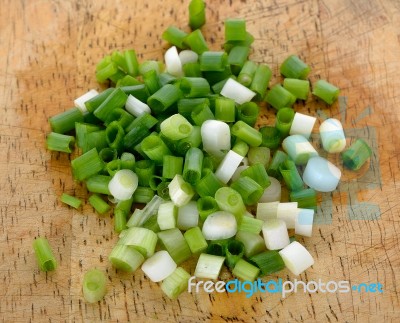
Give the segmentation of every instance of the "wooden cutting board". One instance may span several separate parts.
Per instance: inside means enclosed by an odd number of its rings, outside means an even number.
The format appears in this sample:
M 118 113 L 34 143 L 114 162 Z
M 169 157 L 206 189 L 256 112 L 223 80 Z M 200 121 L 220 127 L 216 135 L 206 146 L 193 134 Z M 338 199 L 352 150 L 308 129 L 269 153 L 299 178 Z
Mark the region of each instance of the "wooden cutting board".
M 3 175 L 0 180 L 0 318 L 4 322 L 28 322 L 170 321 L 187 322 L 214 321 L 239 322 L 264 321 L 352 321 L 367 322 L 400 321 L 399 287 L 400 279 L 399 237 L 400 227 L 399 184 L 400 180 L 399 165 L 400 142 L 399 138 L 400 2 L 393 0 L 356 0 L 208 1 L 207 24 L 202 30 L 212 49 L 218 50 L 223 42 L 223 20 L 229 17 L 241 17 L 247 19 L 247 28 L 255 37 L 251 56 L 254 61 L 267 63 L 274 71 L 271 84 L 281 82 L 277 66 L 290 54 L 297 54 L 313 67 L 309 80 L 326 79 L 341 88 L 341 98 L 331 108 L 311 98 L 304 104 L 297 104 L 295 110 L 317 116 L 319 122 L 330 116 L 342 120 L 348 137 L 363 137 L 374 148 L 371 163 L 355 173 L 344 170 L 342 184 L 333 194 L 321 195 L 314 237 L 300 240 L 315 257 L 315 265 L 299 277 L 295 277 L 286 270 L 267 279 L 314 281 L 349 281 L 352 285 L 379 283 L 383 284 L 383 292 L 317 293 L 292 293 L 283 299 L 280 294 L 256 293 L 247 299 L 245 293 L 185 293 L 176 301 L 167 300 L 157 285 L 146 280 L 140 270 L 133 275 L 117 273 L 108 263 L 107 256 L 117 239 L 110 216 L 98 217 L 87 204 L 76 212 L 61 204 L 58 199 L 63 191 L 86 199 L 86 189 L 71 179 L 70 156 L 45 151 L 45 135 L 50 130 L 46 118 L 73 106 L 73 100 L 91 88 L 101 89 L 94 76 L 95 64 L 105 55 L 117 49 L 135 48 L 141 59 L 161 59 L 166 45 L 160 38 L 163 29 L 172 24 L 187 30 L 187 1 L 168 0 L 160 1 L 45 1 L 19 1 L 3 0 L 0 7 L 0 170 Z M 104 300 L 96 304 L 87 304 L 82 300 L 81 283 L 84 272 L 94 266 L 106 271 L 108 278 L 108 292 Z M 32 248 L 32 240 L 38 236 L 47 236 L 60 264 L 56 272 L 46 274 L 38 271 Z M 263 106 L 260 124 L 274 124 L 274 110 Z M 195 262 L 183 266 L 193 274 Z M 338 156 L 329 156 L 334 163 L 341 164 Z M 222 278 L 230 279 L 228 272 L 222 272 Z

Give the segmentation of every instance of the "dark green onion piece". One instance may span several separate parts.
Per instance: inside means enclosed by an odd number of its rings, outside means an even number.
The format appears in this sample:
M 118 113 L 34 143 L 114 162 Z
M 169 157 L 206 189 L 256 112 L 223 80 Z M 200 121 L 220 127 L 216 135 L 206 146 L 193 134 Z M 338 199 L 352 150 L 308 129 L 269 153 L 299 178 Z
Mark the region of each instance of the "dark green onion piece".
M 91 99 L 90 99 L 84 103 L 88 111 L 90 112 L 94 112 L 107 98 L 114 90 L 114 88 L 108 88 Z
M 121 87 L 121 90 L 127 95 L 131 95 L 133 96 L 142 102 L 146 103 L 148 98 L 150 95 L 147 88 L 145 84 L 139 84 L 141 85 L 127 86 Z
M 147 187 L 138 186 L 133 195 L 132 198 L 134 203 L 140 203 L 145 204 L 150 202 L 154 196 L 155 194 L 153 190 L 151 188 Z
M 127 50 L 124 52 L 124 56 L 126 64 L 127 71 L 125 72 L 131 76 L 137 76 L 139 73 L 139 64 L 137 58 L 137 56 L 135 50 Z
M 226 19 L 224 24 L 225 28 L 225 41 L 242 41 L 246 40 L 246 21 L 243 19 Z
M 125 103 L 127 99 L 127 95 L 120 89 L 122 88 L 117 88 L 113 90 L 113 91 L 101 104 L 93 113 L 97 118 L 103 121 L 106 121 L 110 115 L 113 109 L 114 110 L 115 109 L 124 107 Z
M 178 174 L 180 175 L 182 174 L 183 164 L 183 157 L 179 157 L 170 155 L 164 155 L 163 158 L 163 164 L 162 177 L 168 179 L 173 179 L 177 173 Z
M 114 109 L 109 116 L 105 123 L 107 125 L 114 121 L 118 123 L 123 129 L 125 129 L 134 121 L 135 117 L 130 114 L 130 113 L 123 109 Z
M 258 67 L 256 63 L 252 61 L 248 60 L 244 64 L 237 78 L 238 82 L 247 87 L 250 87 Z
M 157 190 L 157 188 L 161 183 L 166 182 L 166 179 L 163 177 L 156 175 L 152 175 L 149 180 L 149 186 L 153 191 Z
M 166 84 L 156 92 L 148 98 L 147 102 L 150 107 L 155 114 L 159 113 L 164 111 L 180 99 L 183 93 L 175 86 L 170 84 Z
M 252 179 L 258 183 L 263 189 L 267 188 L 271 183 L 269 177 L 265 168 L 263 164 L 259 163 L 257 163 L 251 166 L 241 172 L 240 176 L 246 176 Z
M 131 212 L 131 208 L 133 203 L 133 198 L 130 198 L 130 199 L 118 202 L 114 210 L 114 228 L 117 233 L 119 233 L 124 230 L 128 228 L 126 226 L 128 214 L 132 213 Z
M 103 83 L 117 73 L 118 73 L 118 69 L 117 65 L 113 62 L 111 62 L 103 68 L 96 71 L 96 79 L 99 83 Z
M 117 159 L 117 153 L 116 149 L 108 147 L 107 147 L 100 150 L 99 155 L 100 159 L 105 163 L 107 163 Z
M 135 156 L 131 153 L 127 152 L 123 152 L 120 158 L 121 164 L 121 169 L 127 169 L 134 170 L 134 166 L 136 161 Z
M 188 47 L 199 55 L 206 51 L 209 51 L 208 46 L 200 29 L 197 29 L 185 37 L 184 41 L 184 45 L 188 46 Z
M 294 117 L 295 113 L 293 109 L 289 108 L 283 108 L 279 110 L 278 109 L 275 127 L 278 129 L 281 134 L 282 138 L 288 136 Z
M 114 176 L 117 171 L 121 170 L 121 160 L 119 159 L 115 159 L 110 161 L 106 164 L 106 169 L 107 173 L 111 176 Z
M 108 186 L 111 179 L 111 176 L 101 175 L 96 175 L 89 177 L 86 181 L 86 187 L 88 191 L 94 193 L 98 193 L 107 195 L 111 195 Z
M 180 89 L 183 93 L 184 96 L 190 98 L 198 98 L 203 97 L 209 93 L 210 93 L 210 86 L 206 79 L 199 77 L 185 77 L 180 80 Z
M 123 141 L 125 134 L 123 127 L 117 122 L 119 121 L 113 121 L 107 126 L 106 131 L 106 139 L 107 143 L 110 148 L 114 149 L 120 154 L 122 153 L 123 145 Z
M 94 131 L 87 134 L 86 139 L 83 143 L 82 149 L 83 153 L 85 153 L 94 148 L 95 148 L 99 151 L 103 150 L 102 149 L 107 147 L 106 135 L 106 131 L 104 130 L 100 130 L 98 131 Z
M 272 274 L 282 270 L 285 268 L 285 264 L 284 264 L 283 260 L 278 251 L 272 250 L 268 250 L 253 256 L 249 259 L 251 263 L 255 264 L 259 269 L 260 267 L 260 272 L 262 276 Z
M 281 136 L 279 131 L 276 127 L 268 126 L 264 126 L 259 129 L 259 131 L 262 135 L 262 142 L 261 146 L 270 148 L 270 149 L 274 150 L 278 148 L 281 142 Z
M 158 185 L 156 191 L 157 189 L 157 195 L 166 200 L 170 200 L 169 191 L 169 186 L 170 182 L 168 181 L 163 181 Z
M 228 62 L 228 57 L 226 53 L 225 52 L 211 51 L 204 51 L 200 56 L 200 68 L 202 72 L 206 71 L 215 72 L 223 72 Z
M 259 113 L 259 106 L 254 102 L 247 102 L 243 104 L 238 106 L 237 111 L 237 119 L 242 121 L 249 125 L 249 126 L 254 127 L 257 121 Z
M 164 72 L 165 73 L 160 73 L 158 76 L 158 81 L 161 87 L 167 84 L 172 84 L 176 82 L 178 80 L 177 77 L 174 76 L 168 73 Z
M 75 137 L 66 135 L 58 133 L 52 132 L 47 135 L 46 142 L 47 149 L 49 150 L 62 152 L 71 153 L 74 148 L 75 141 Z
M 204 105 L 201 105 L 194 108 L 191 114 L 191 118 L 195 124 L 196 125 L 200 127 L 205 121 L 215 119 L 214 115 L 209 107 Z
M 277 84 L 271 88 L 267 93 L 265 98 L 266 102 L 270 104 L 271 106 L 277 110 L 281 109 L 285 107 L 291 107 L 294 103 L 296 101 L 296 97 L 284 88 L 279 84 Z
M 242 198 L 244 203 L 247 205 L 252 205 L 256 204 L 263 194 L 264 190 L 258 183 L 251 178 L 247 176 L 240 176 L 237 180 L 232 183 L 230 187 L 235 190 L 240 194 Z
M 232 72 L 234 75 L 238 75 L 242 69 L 248 57 L 250 50 L 250 48 L 246 46 L 234 46 L 230 51 L 228 57 L 228 63 L 231 67 Z
M 206 20 L 205 15 L 205 9 L 206 3 L 202 0 L 191 0 L 189 6 L 189 25 L 193 31 L 194 30 L 200 28 L 204 25 Z
M 214 196 L 218 189 L 219 189 L 225 185 L 217 178 L 213 172 L 209 172 L 203 177 L 199 180 L 197 182 L 195 186 L 196 190 L 196 191 L 201 197 L 210 196 Z
M 211 196 L 205 196 L 200 198 L 197 201 L 197 207 L 199 212 L 200 220 L 204 222 L 207 217 L 211 214 L 216 212 L 220 210 L 217 203 L 215 199 Z
M 169 26 L 163 33 L 161 38 L 173 45 L 181 49 L 184 49 L 185 47 L 183 43 L 184 39 L 186 38 L 188 34 L 182 30 L 174 26 Z
M 295 191 L 290 193 L 290 201 L 293 202 L 297 202 L 298 204 L 298 208 L 303 208 L 314 209 L 316 212 L 317 206 L 317 195 L 316 191 L 310 188 L 306 189 L 300 190 L 296 192 Z
M 141 144 L 141 148 L 148 158 L 156 162 L 157 165 L 162 165 L 163 157 L 165 155 L 171 155 L 171 152 L 167 146 L 159 136 L 155 135 L 150 135 L 143 140 Z
M 250 126 L 246 123 L 240 120 L 239 120 L 232 126 L 231 131 L 232 135 L 233 135 L 239 138 L 248 144 L 253 147 L 258 146 L 262 143 L 262 136 L 260 132 L 256 129 Z
M 198 126 L 193 126 L 191 134 L 187 137 L 179 140 L 176 143 L 175 148 L 175 152 L 177 155 L 184 156 L 189 149 L 193 147 L 199 147 L 202 143 L 201 132 L 201 128 Z
M 309 92 L 310 84 L 308 80 L 302 80 L 289 78 L 285 78 L 284 81 L 283 85 L 285 89 L 292 93 L 297 99 L 306 100 L 307 100 Z
M 72 171 L 75 179 L 81 181 L 90 177 L 96 174 L 101 171 L 104 167 L 104 163 L 100 157 L 96 149 L 94 148 L 89 151 L 83 154 L 75 159 L 71 162 Z
M 267 172 L 269 175 L 269 176 L 279 179 L 281 178 L 281 174 L 279 170 L 280 165 L 286 160 L 288 159 L 288 155 L 284 152 L 280 150 L 277 150 L 274 154 L 270 164 L 268 168 L 267 167 Z
M 182 66 L 184 74 L 187 77 L 201 77 L 202 75 L 200 68 L 200 64 L 197 62 L 190 62 L 186 63 Z
M 254 42 L 254 38 L 250 33 L 246 31 L 245 40 L 236 40 L 226 41 L 223 46 L 225 51 L 225 52 L 229 53 L 232 48 L 236 46 L 243 46 L 250 47 L 253 42 Z
M 130 75 L 126 75 L 126 76 L 119 80 L 118 81 L 116 84 L 116 87 L 120 87 L 131 86 L 138 85 L 142 84 L 139 80 L 134 77 Z
M 185 156 L 185 160 L 183 170 L 183 179 L 187 182 L 193 185 L 194 185 L 200 180 L 201 176 L 203 158 L 204 158 L 203 151 L 198 148 L 193 147 L 188 150 Z
M 268 66 L 264 64 L 260 64 L 257 68 L 257 69 L 254 75 L 250 88 L 252 91 L 257 93 L 255 99 L 259 101 L 261 101 L 264 97 L 270 80 L 272 75 L 272 71 L 271 70 Z
M 228 267 L 232 269 L 241 258 L 243 258 L 244 254 L 244 244 L 241 242 L 237 240 L 230 240 L 225 246 L 225 263 L 226 263 Z
M 76 209 L 79 208 L 82 202 L 81 200 L 73 196 L 69 195 L 65 193 L 63 193 L 60 200 L 61 200 L 61 202 L 70 206 Z
M 150 178 L 154 175 L 155 171 L 155 162 L 151 160 L 140 160 L 135 163 L 135 173 L 137 174 L 138 178 L 138 182 L 140 186 L 144 186 L 148 187 L 150 184 L 149 185 Z
M 35 239 L 33 243 L 33 247 L 36 257 L 40 270 L 45 271 L 51 271 L 56 269 L 57 267 L 57 262 L 55 258 L 50 245 L 47 239 L 42 237 L 38 237 L 40 238 Z
M 227 122 L 235 122 L 235 113 L 236 115 L 235 101 L 232 99 L 224 97 L 220 97 L 215 100 L 215 118 L 222 121 Z
M 341 156 L 343 160 L 344 166 L 352 170 L 357 170 L 361 168 L 372 154 L 372 151 L 368 144 L 362 139 L 357 139 L 349 148 L 342 152 Z
M 76 122 L 75 125 L 76 144 L 79 148 L 83 148 L 86 144 L 87 139 L 87 135 L 92 132 L 97 131 L 101 129 L 99 126 L 87 123 Z
M 141 142 L 144 138 L 148 136 L 150 132 L 149 129 L 150 129 L 157 124 L 158 120 L 149 114 L 145 113 L 134 120 L 131 124 L 126 130 L 126 134 L 123 141 L 124 148 L 129 151 L 133 152 L 135 146 Z
M 285 161 L 280 164 L 279 169 L 282 176 L 287 186 L 290 191 L 298 191 L 302 189 L 303 189 L 304 185 L 303 181 L 299 173 L 295 164 L 292 160 L 288 159 L 285 160 Z
M 178 112 L 188 120 L 192 122 L 191 115 L 192 111 L 197 107 L 201 106 L 202 107 L 209 107 L 210 104 L 209 99 L 205 98 L 200 98 L 188 99 L 184 98 L 179 100 L 177 106 L 178 104 Z
M 107 213 L 111 208 L 109 204 L 102 199 L 99 195 L 95 194 L 94 194 L 90 196 L 88 200 L 90 204 L 96 211 L 97 212 L 102 215 L 103 214 Z
M 328 104 L 331 104 L 336 101 L 338 97 L 340 92 L 339 88 L 324 80 L 319 80 L 314 84 L 313 89 L 313 95 L 314 95 L 321 99 Z
M 228 78 L 233 78 L 232 72 L 229 64 L 227 64 L 223 69 L 222 71 L 203 71 L 202 74 L 204 78 L 206 78 L 210 85 L 212 86 L 219 82 Z M 210 95 L 206 96 L 210 99 Z
M 119 69 L 120 69 L 125 73 L 127 73 L 127 68 L 125 58 L 123 54 L 117 50 L 113 52 L 111 56 L 111 60 L 116 64 Z
M 249 148 L 248 144 L 243 141 L 239 139 L 238 138 L 235 142 L 234 146 L 232 148 L 233 151 L 240 155 L 244 157 L 246 157 L 247 154 L 249 150 Z
M 77 108 L 73 108 L 51 117 L 50 116 L 49 121 L 50 125 L 53 132 L 63 134 L 75 128 L 75 123 L 78 122 L 83 122 L 83 117 L 84 119 L 82 112 Z
M 158 91 L 161 87 L 161 83 L 160 85 L 159 80 L 158 73 L 154 70 L 150 70 L 143 74 L 143 80 L 149 93 L 152 94 L 153 94 Z
M 224 257 L 225 255 L 226 250 L 226 246 L 230 240 L 226 239 L 228 240 L 218 240 L 210 241 L 206 251 L 207 254 L 215 255 L 216 256 L 220 256 Z
M 311 69 L 310 68 L 307 64 L 302 61 L 299 57 L 295 55 L 291 55 L 281 64 L 280 69 L 280 73 L 284 76 L 288 78 L 301 79 L 306 79 Z

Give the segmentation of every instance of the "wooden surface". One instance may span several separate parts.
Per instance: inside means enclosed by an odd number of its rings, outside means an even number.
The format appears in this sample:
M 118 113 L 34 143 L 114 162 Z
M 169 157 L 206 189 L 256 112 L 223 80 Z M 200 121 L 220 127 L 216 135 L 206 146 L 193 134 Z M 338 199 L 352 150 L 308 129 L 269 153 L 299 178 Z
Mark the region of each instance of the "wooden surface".
M 268 63 L 275 73 L 271 84 L 281 81 L 277 71 L 278 64 L 290 53 L 297 53 L 312 66 L 311 81 L 323 78 L 341 87 L 342 98 L 330 108 L 314 100 L 296 106 L 296 110 L 319 116 L 319 122 L 329 115 L 341 119 L 349 136 L 365 137 L 375 150 L 370 164 L 357 173 L 345 172 L 339 191 L 319 197 L 322 203 L 313 238 L 301 240 L 315 257 L 315 265 L 297 279 L 308 281 L 348 280 L 353 284 L 381 282 L 384 293 L 299 293 L 283 298 L 277 294 L 258 293 L 249 299 L 243 294 L 184 294 L 176 301 L 167 300 L 157 285 L 149 282 L 139 270 L 134 276 L 118 273 L 110 267 L 106 257 L 116 240 L 110 216 L 98 217 L 87 204 L 77 212 L 60 204 L 59 197 L 63 191 L 85 198 L 85 189 L 72 181 L 68 155 L 47 152 L 44 147 L 45 136 L 49 129 L 47 118 L 72 106 L 74 99 L 91 88 L 99 88 L 94 76 L 95 62 L 115 49 L 133 48 L 145 59 L 162 59 L 160 34 L 168 25 L 175 24 L 187 30 L 187 1 L 168 0 L 158 1 L 44 1 L 21 1 L 1 0 L 0 7 L 0 169 L 0 318 L 3 322 L 153 321 L 188 322 L 210 321 L 245 322 L 257 321 L 400 322 L 400 247 L 399 164 L 400 142 L 399 137 L 400 5 L 398 0 L 354 0 L 208 1 L 207 17 L 208 22 L 203 31 L 212 48 L 217 50 L 223 41 L 223 20 L 228 17 L 242 17 L 248 20 L 248 29 L 256 38 L 251 56 L 255 61 Z M 107 272 L 109 282 L 107 295 L 100 304 L 89 305 L 82 300 L 81 282 L 84 271 L 95 266 Z M 49 237 L 60 266 L 54 273 L 45 274 L 38 271 L 31 245 L 33 239 L 39 235 Z M 261 124 L 272 124 L 275 120 L 273 111 L 264 107 Z M 270 279 L 292 280 L 296 278 L 286 270 Z M 193 273 L 194 262 L 184 266 Z M 339 164 L 339 158 L 330 158 Z

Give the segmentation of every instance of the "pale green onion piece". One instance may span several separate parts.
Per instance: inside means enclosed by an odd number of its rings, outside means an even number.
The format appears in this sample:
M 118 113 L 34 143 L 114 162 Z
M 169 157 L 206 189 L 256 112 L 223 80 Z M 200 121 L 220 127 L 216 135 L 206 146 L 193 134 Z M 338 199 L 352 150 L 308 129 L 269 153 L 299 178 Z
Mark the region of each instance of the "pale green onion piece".
M 166 67 L 166 71 L 170 74 L 174 76 L 179 77 L 183 76 L 182 64 L 176 47 L 172 46 L 165 52 L 164 56 Z
M 241 104 L 251 101 L 252 99 L 256 94 L 256 93 L 250 90 L 235 80 L 231 78 L 229 78 L 222 89 L 220 93 L 222 96 L 233 99 L 236 103 Z
M 285 151 L 295 163 L 297 165 L 305 165 L 310 158 L 318 156 L 318 152 L 316 150 L 308 140 L 304 137 L 300 135 L 292 135 L 285 138 L 282 143 L 282 146 Z
M 138 117 L 143 114 L 146 113 L 150 114 L 151 110 L 149 106 L 138 99 L 131 95 L 129 95 L 127 100 L 125 104 L 125 109 L 131 114 L 136 117 Z
M 266 168 L 268 166 L 270 159 L 270 149 L 266 147 L 250 147 L 248 153 L 248 160 L 250 165 L 254 165 L 260 163 Z
M 129 229 L 122 231 L 120 235 L 120 239 L 118 242 L 119 245 L 132 246 L 138 251 L 145 257 L 147 258 L 153 255 L 154 253 L 158 238 L 156 233 L 146 228 L 134 227 L 129 228 Z
M 232 271 L 232 274 L 237 277 L 246 282 L 250 281 L 251 282 L 255 281 L 259 274 L 260 270 L 259 268 L 251 264 L 243 259 L 240 259 L 236 264 Z
M 261 232 L 264 221 L 253 217 L 250 213 L 249 215 L 251 216 L 244 216 L 243 215 L 242 220 L 238 228 L 239 231 L 244 231 L 253 233 L 258 234 Z
M 281 250 L 279 252 L 284 262 L 286 267 L 295 275 L 299 275 L 314 264 L 314 260 L 313 258 L 306 248 L 296 241 L 294 241 Z
M 314 85 L 312 94 L 316 96 L 324 101 L 328 104 L 332 104 L 336 101 L 338 97 L 340 92 L 339 88 L 324 80 L 318 80 Z
M 232 237 L 236 234 L 237 230 L 237 222 L 235 216 L 231 213 L 224 211 L 219 211 L 209 215 L 206 219 L 203 225 L 202 232 L 206 240 L 216 240 L 227 239 Z
M 352 170 L 357 170 L 361 168 L 372 154 L 372 151 L 370 147 L 364 140 L 359 138 L 347 149 L 341 154 L 343 161 L 344 166 Z
M 43 237 L 38 237 L 40 238 L 35 239 L 33 243 L 33 247 L 36 257 L 40 270 L 45 271 L 51 271 L 56 269 L 57 267 L 57 262 L 55 258 L 50 245 L 47 239 Z
M 279 203 L 277 210 L 277 219 L 282 220 L 285 222 L 287 228 L 289 229 L 293 229 L 295 228 L 295 224 L 298 213 L 298 203 L 296 202 L 288 202 L 284 203 Z
M 178 266 L 180 264 L 191 257 L 191 252 L 189 246 L 184 237 L 181 231 L 177 227 L 172 229 L 166 230 L 158 232 L 158 236 L 160 241 L 160 245 L 166 250 L 167 250 Z
M 197 208 L 197 202 L 195 201 L 189 201 L 188 203 L 178 208 L 177 223 L 177 227 L 181 230 L 185 231 L 189 229 L 197 226 L 199 221 L 199 212 Z
M 298 212 L 297 215 L 295 223 L 295 234 L 302 235 L 302 236 L 311 237 L 312 235 L 313 222 L 314 214 L 314 210 L 312 209 L 297 209 Z
M 317 118 L 297 112 L 296 112 L 293 119 L 291 127 L 289 133 L 291 135 L 301 135 L 308 139 L 310 136 Z
M 157 217 L 157 222 L 161 230 L 165 230 L 175 228 L 176 226 L 177 208 L 174 204 L 174 203 L 170 201 L 168 202 L 162 203 L 159 207 Z
M 141 268 L 147 277 L 153 282 L 159 282 L 165 279 L 173 273 L 177 267 L 177 265 L 167 251 L 163 250 L 157 252 L 149 258 L 142 264 Z
M 218 278 L 220 272 L 225 259 L 224 257 L 206 254 L 202 253 L 204 254 L 201 254 L 198 260 L 194 274 L 197 278 L 216 279 Z
M 116 245 L 111 252 L 109 256 L 109 260 L 113 267 L 120 270 L 132 273 L 138 269 L 145 259 L 143 255 L 132 246 L 120 245 Z
M 60 199 L 62 203 L 66 204 L 76 209 L 79 208 L 82 202 L 81 200 L 73 196 L 69 195 L 65 193 L 63 193 Z
M 215 172 L 216 177 L 220 180 L 226 185 L 233 175 L 243 159 L 243 157 L 232 150 L 230 150 L 225 156 L 219 165 L 216 171 Z
M 160 126 L 161 133 L 166 137 L 172 140 L 177 140 L 182 139 L 187 137 L 191 134 L 193 127 L 186 118 L 179 114 L 174 114 L 168 118 L 163 121 Z
M 235 237 L 235 239 L 243 243 L 244 247 L 244 254 L 246 258 L 250 258 L 252 256 L 262 252 L 266 250 L 265 242 L 263 238 L 258 234 L 252 232 L 242 231 L 238 231 Z
M 346 145 L 346 140 L 342 125 L 340 121 L 334 118 L 330 118 L 321 123 L 319 130 L 323 147 L 327 152 L 332 153 L 337 153 L 343 151 Z
M 85 299 L 88 303 L 95 303 L 101 300 L 105 296 L 106 292 L 106 288 L 107 280 L 105 274 L 101 271 L 97 269 L 91 269 L 85 273 L 83 280 L 83 295 Z
M 152 217 L 156 215 L 160 206 L 164 201 L 165 200 L 157 195 L 155 195 L 151 200 L 151 201 L 147 203 L 145 207 L 139 212 L 132 214 L 132 215 L 127 224 L 128 227 L 137 226 L 141 226 L 146 222 Z
M 261 220 L 266 221 L 277 219 L 277 213 L 280 202 L 278 201 L 271 201 L 273 202 L 269 202 L 259 203 L 257 205 L 256 218 Z
M 230 129 L 228 125 L 224 122 L 216 120 L 206 120 L 201 126 L 201 134 L 203 145 L 203 149 L 209 154 L 218 158 L 222 158 L 229 151 L 231 147 L 231 138 Z
M 96 90 L 93 89 L 75 99 L 74 102 L 75 105 L 82 113 L 84 115 L 88 113 L 88 111 L 86 107 L 85 102 L 95 97 L 99 94 Z
M 184 237 L 192 253 L 195 254 L 200 253 L 206 250 L 208 245 L 204 237 L 200 228 L 196 226 L 191 228 L 184 233 Z
M 304 171 L 303 176 L 303 180 L 305 184 L 317 191 L 324 192 L 330 192 L 336 189 L 340 179 L 341 175 L 341 170 L 329 161 L 321 157 L 312 157 L 308 162 Z
M 123 169 L 118 171 L 113 177 L 109 183 L 108 188 L 112 196 L 119 201 L 126 200 L 130 199 L 138 186 L 138 178 L 136 174 L 132 171 L 127 169 Z
M 187 290 L 190 277 L 192 276 L 181 267 L 177 267 L 173 273 L 169 276 L 162 282 L 161 287 L 162 291 L 171 299 L 176 299 L 182 293 Z
M 186 204 L 191 200 L 195 193 L 192 187 L 189 183 L 185 182 L 182 176 L 178 174 L 174 177 L 174 178 L 169 184 L 168 186 L 169 190 L 169 195 L 172 201 L 175 205 L 179 207 L 184 205 Z
M 259 202 L 266 203 L 264 202 L 269 202 L 280 201 L 281 199 L 281 194 L 282 188 L 280 183 L 276 178 L 269 176 L 269 179 L 271 184 L 265 189 L 263 194 L 259 200 Z
M 183 50 L 179 53 L 179 57 L 181 61 L 182 66 L 186 64 L 187 63 L 193 63 L 198 61 L 199 57 L 199 55 L 195 52 L 191 50 Z
M 219 208 L 224 211 L 234 214 L 236 218 L 238 224 L 240 224 L 242 216 L 245 214 L 246 210 L 243 200 L 240 194 L 235 190 L 229 187 L 223 187 L 218 189 L 215 195 L 215 199 L 217 203 Z
M 282 220 L 275 219 L 277 220 L 270 220 L 264 223 L 262 230 L 263 231 L 263 235 L 267 249 L 272 250 L 278 250 L 283 248 L 290 244 L 289 236 L 285 222 Z

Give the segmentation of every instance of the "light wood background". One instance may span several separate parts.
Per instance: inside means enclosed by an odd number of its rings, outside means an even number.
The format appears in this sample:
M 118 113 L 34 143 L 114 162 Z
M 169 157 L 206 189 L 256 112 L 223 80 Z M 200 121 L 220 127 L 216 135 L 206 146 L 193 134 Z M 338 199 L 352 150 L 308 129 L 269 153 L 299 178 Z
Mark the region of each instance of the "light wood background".
M 357 173 L 344 172 L 343 182 L 337 192 L 320 197 L 321 205 L 313 238 L 301 240 L 315 257 L 315 265 L 297 279 L 308 280 L 349 280 L 352 284 L 381 282 L 384 293 L 296 293 L 282 299 L 280 295 L 258 293 L 249 299 L 243 294 L 184 294 L 176 302 L 167 299 L 156 284 L 150 283 L 140 271 L 133 275 L 118 273 L 109 266 L 107 256 L 116 240 L 111 216 L 98 217 L 87 204 L 77 212 L 59 203 L 59 197 L 63 191 L 83 198 L 87 197 L 85 189 L 72 181 L 68 155 L 46 152 L 44 141 L 49 128 L 47 118 L 72 106 L 74 99 L 91 88 L 101 89 L 94 78 L 94 67 L 101 57 L 116 49 L 135 48 L 142 59 L 161 59 L 166 44 L 160 40 L 161 32 L 172 23 L 187 30 L 187 1 L 169 0 L 157 1 L 53 0 L 20 1 L 2 0 L 0 4 L 0 229 L 0 319 L 4 322 L 91 322 L 108 321 L 213 322 L 290 321 L 325 322 L 400 322 L 400 247 L 399 164 L 400 142 L 399 138 L 400 2 L 396 0 L 354 0 L 208 1 L 207 16 L 208 22 L 203 31 L 212 48 L 217 50 L 223 41 L 223 20 L 228 17 L 244 17 L 249 30 L 256 38 L 251 56 L 255 61 L 268 63 L 275 73 L 271 84 L 281 81 L 276 69 L 284 58 L 291 53 L 298 54 L 312 66 L 311 81 L 323 78 L 341 87 L 342 98 L 330 108 L 314 100 L 296 106 L 296 110 L 319 116 L 319 123 L 325 116 L 333 116 L 343 120 L 347 135 L 367 138 L 374 150 L 372 162 Z M 106 271 L 109 282 L 107 295 L 103 301 L 93 305 L 87 304 L 82 300 L 81 283 L 84 271 L 95 266 Z M 57 271 L 46 274 L 38 271 L 32 248 L 32 240 L 39 235 L 48 237 L 59 262 Z M 274 124 L 274 112 L 264 106 L 260 124 Z M 296 279 L 286 269 L 270 279 Z M 194 272 L 193 262 L 184 265 L 186 269 Z M 330 156 L 338 165 L 339 158 Z M 225 271 L 221 276 L 230 278 Z

